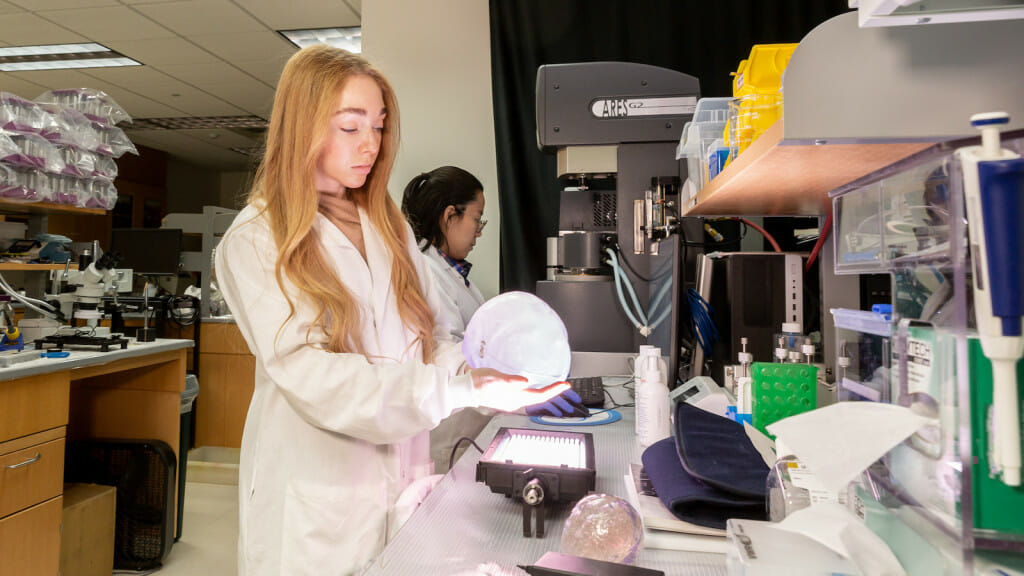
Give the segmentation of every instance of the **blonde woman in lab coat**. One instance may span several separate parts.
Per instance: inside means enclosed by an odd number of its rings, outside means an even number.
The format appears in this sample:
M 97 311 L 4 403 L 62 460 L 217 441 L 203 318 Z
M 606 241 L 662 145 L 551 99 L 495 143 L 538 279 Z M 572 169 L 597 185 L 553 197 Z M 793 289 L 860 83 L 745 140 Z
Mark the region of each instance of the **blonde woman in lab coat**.
M 461 341 L 472 314 L 484 303 L 484 298 L 468 276 L 472 265 L 466 260 L 487 223 L 482 217 L 485 205 L 482 183 L 469 172 L 455 166 L 444 166 L 415 176 L 407 185 L 403 194 L 402 209 L 411 225 L 436 286 L 441 306 L 441 313 L 454 340 Z M 451 453 L 462 437 L 475 438 L 491 419 L 492 413 L 486 410 L 468 408 L 452 414 L 431 431 L 430 453 L 438 471 L 447 471 L 450 461 L 459 455 Z
M 263 157 L 248 202 L 220 243 L 215 262 L 223 294 L 256 361 L 255 387 L 243 435 L 240 469 L 239 574 L 244 576 L 353 574 L 364 569 L 380 551 L 396 528 L 395 505 L 404 490 L 431 473 L 427 432 L 453 411 L 467 406 L 511 410 L 546 400 L 567 387 L 564 383 L 539 392 L 528 390 L 526 381 L 491 370 L 465 370 L 459 347 L 448 340 L 426 264 L 408 225 L 385 190 L 398 146 L 399 128 L 397 100 L 387 80 L 362 57 L 322 45 L 299 50 L 287 63 L 278 84 Z

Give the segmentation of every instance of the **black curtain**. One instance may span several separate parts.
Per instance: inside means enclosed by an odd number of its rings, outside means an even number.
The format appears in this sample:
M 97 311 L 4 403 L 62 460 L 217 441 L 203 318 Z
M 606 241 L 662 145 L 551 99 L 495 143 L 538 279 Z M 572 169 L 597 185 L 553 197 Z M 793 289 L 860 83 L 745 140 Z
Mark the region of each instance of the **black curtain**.
M 754 44 L 798 42 L 819 23 L 849 10 L 844 0 L 490 0 L 492 79 L 501 223 L 501 290 L 535 291 L 535 282 L 544 276 L 545 238 L 557 234 L 560 184 L 556 176 L 555 155 L 540 153 L 536 141 L 535 96 L 536 71 L 541 64 L 596 61 L 624 61 L 648 64 L 684 72 L 700 79 L 702 96 L 731 96 L 731 74 Z

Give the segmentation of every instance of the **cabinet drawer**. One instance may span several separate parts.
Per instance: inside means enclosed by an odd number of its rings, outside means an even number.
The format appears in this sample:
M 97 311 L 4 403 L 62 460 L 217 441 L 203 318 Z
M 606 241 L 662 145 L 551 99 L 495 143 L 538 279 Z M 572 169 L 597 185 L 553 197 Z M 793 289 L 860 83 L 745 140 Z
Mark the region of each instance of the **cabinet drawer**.
M 68 421 L 70 375 L 66 372 L 59 372 L 0 382 L 0 442 L 7 440 L 66 425 Z
M 205 354 L 232 354 L 249 355 L 250 351 L 236 323 L 218 323 L 201 324 L 200 331 L 200 353 Z
M 0 518 L 61 495 L 63 488 L 63 478 L 65 439 L 63 437 L 4 454 L 0 455 Z
M 62 497 L 57 497 L 17 514 L 0 519 L 0 576 L 57 576 L 59 570 L 62 512 Z

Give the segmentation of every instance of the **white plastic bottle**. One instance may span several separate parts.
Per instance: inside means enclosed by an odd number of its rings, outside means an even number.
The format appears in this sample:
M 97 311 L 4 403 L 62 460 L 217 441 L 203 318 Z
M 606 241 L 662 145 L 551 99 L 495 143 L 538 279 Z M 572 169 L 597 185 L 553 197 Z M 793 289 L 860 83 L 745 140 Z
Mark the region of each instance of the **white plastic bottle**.
M 636 431 L 640 445 L 645 448 L 671 435 L 669 391 L 658 347 L 646 351 L 639 361 L 639 379 L 636 383 Z
M 634 358 L 633 371 L 634 383 L 638 385 L 640 378 L 640 370 L 642 361 L 647 354 L 655 347 L 651 345 L 640 345 L 638 355 Z

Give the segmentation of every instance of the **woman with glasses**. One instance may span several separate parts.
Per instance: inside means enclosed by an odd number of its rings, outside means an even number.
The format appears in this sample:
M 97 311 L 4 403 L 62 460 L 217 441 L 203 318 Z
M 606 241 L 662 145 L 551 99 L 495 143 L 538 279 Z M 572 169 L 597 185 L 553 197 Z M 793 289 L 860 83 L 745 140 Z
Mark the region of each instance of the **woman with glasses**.
M 487 222 L 482 219 L 485 204 L 482 185 L 478 179 L 465 170 L 452 166 L 445 166 L 415 176 L 405 188 L 402 204 L 402 209 L 410 223 L 434 280 L 441 306 L 438 322 L 445 323 L 453 339 L 461 341 L 471 316 L 484 302 L 484 297 L 468 277 L 471 265 L 466 259 Z M 488 410 L 464 409 L 452 414 L 430 432 L 430 452 L 435 465 L 435 472 L 446 472 L 458 454 L 452 451 L 462 436 L 475 438 L 489 421 L 493 413 Z
M 466 260 L 487 222 L 482 217 L 485 205 L 482 185 L 478 179 L 465 170 L 452 166 L 444 166 L 414 177 L 405 188 L 402 208 L 411 225 L 437 285 L 442 304 L 442 319 L 448 323 L 451 336 L 461 341 L 467 324 L 472 315 L 484 302 L 483 296 L 469 278 L 471 264 Z

